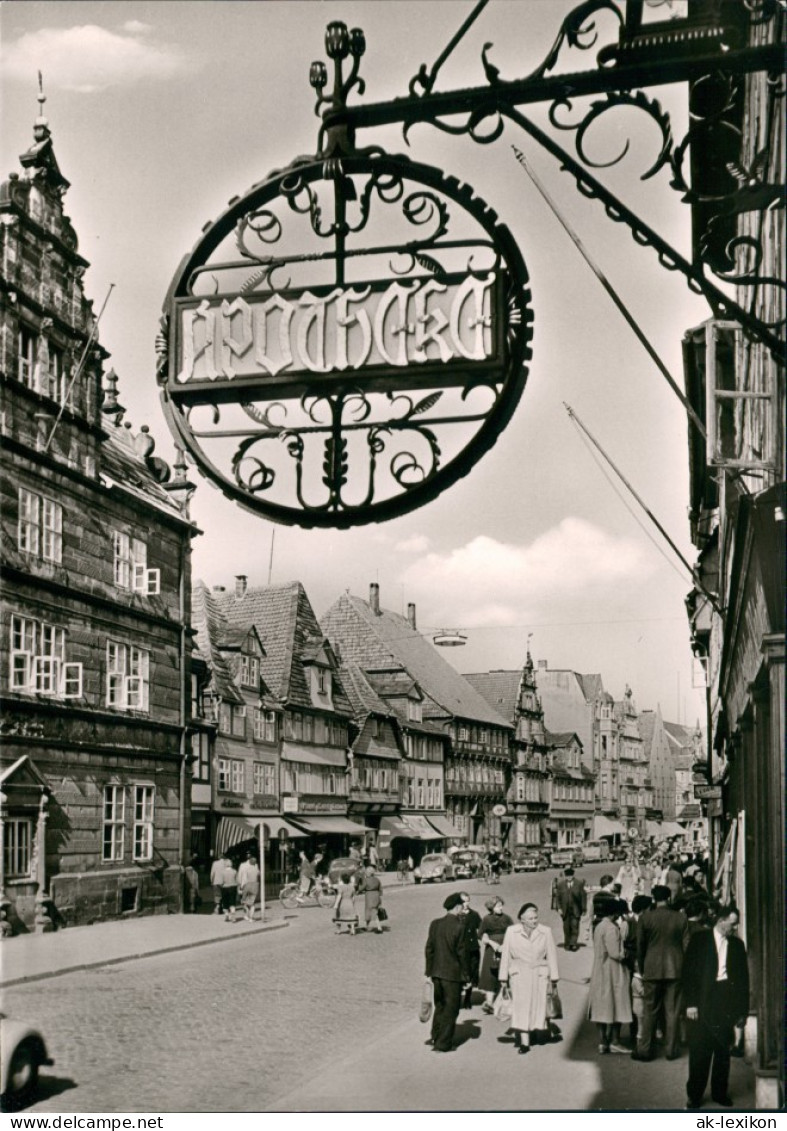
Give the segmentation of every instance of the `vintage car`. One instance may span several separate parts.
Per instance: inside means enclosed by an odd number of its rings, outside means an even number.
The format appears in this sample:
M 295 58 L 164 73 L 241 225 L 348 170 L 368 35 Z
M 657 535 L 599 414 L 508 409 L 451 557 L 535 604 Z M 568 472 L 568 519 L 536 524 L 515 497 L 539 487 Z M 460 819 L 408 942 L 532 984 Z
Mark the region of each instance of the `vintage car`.
M 445 853 L 426 854 L 413 872 L 415 883 L 440 882 L 451 880 L 455 878 L 455 870 L 450 856 Z
M 531 872 L 545 870 L 548 866 L 547 858 L 538 851 L 525 849 L 520 849 L 514 852 L 512 867 L 515 873 L 520 872 Z
M 566 867 L 568 866 L 576 868 L 582 867 L 584 860 L 583 854 L 580 847 L 566 847 L 553 850 L 551 857 L 551 863 L 552 867 Z
M 483 855 L 477 851 L 465 850 L 459 850 L 451 855 L 451 860 L 453 865 L 455 878 L 462 879 L 470 879 L 483 873 Z
M 8 1019 L 4 1014 L 0 1014 L 0 1102 L 3 1111 L 16 1110 L 31 1099 L 37 1085 L 39 1068 L 44 1065 L 51 1065 L 55 1062 L 49 1057 L 43 1037 L 37 1029 L 23 1022 Z
M 362 867 L 362 860 L 352 857 L 345 858 L 337 858 L 331 861 L 328 873 L 328 879 L 330 884 L 335 887 L 343 873 L 348 873 L 352 878 Z

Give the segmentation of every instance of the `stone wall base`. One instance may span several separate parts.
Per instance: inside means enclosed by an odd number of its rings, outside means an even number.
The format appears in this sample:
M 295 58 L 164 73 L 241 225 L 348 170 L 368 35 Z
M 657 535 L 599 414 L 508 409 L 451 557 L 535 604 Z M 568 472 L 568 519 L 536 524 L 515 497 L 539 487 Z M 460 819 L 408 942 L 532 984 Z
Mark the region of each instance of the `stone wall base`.
M 182 877 L 180 867 L 154 869 L 147 867 L 75 874 L 62 873 L 50 878 L 50 893 L 54 906 L 54 923 L 57 928 L 143 915 L 177 913 L 182 908 Z

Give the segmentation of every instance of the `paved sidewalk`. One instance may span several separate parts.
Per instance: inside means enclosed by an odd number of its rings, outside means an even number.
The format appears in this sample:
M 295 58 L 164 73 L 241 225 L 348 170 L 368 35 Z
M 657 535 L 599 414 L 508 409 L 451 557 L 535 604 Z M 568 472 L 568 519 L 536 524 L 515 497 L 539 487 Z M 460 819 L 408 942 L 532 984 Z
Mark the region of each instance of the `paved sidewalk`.
M 5 940 L 0 945 L 0 988 L 96 966 L 103 966 L 145 956 L 229 941 L 266 931 L 289 927 L 289 922 L 280 906 L 266 909 L 266 921 L 225 923 L 224 917 L 210 914 L 184 915 L 156 915 L 98 923 L 88 926 L 71 927 L 46 934 L 24 935 Z
M 70 927 L 46 934 L 30 934 L 17 936 L 0 942 L 0 988 L 96 966 L 108 965 L 141 957 L 223 942 L 289 926 L 288 913 L 276 899 L 266 902 L 265 921 L 226 923 L 223 916 L 211 915 L 212 891 L 207 887 L 202 889 L 202 912 L 194 915 L 154 915 L 97 923 L 88 926 Z M 384 888 L 405 891 L 410 885 L 401 885 L 395 873 L 380 873 Z

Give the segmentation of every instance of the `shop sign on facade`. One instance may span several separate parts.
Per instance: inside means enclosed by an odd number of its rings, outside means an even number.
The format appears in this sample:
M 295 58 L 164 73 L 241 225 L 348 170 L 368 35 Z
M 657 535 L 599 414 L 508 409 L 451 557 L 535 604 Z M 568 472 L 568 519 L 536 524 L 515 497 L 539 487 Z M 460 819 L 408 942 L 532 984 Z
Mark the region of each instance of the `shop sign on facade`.
M 493 444 L 511 417 L 526 383 L 533 319 L 526 267 L 514 238 L 471 188 L 431 167 L 377 151 L 344 153 L 341 160 L 302 159 L 258 184 L 208 227 L 175 274 L 165 305 L 158 347 L 158 374 L 165 414 L 176 441 L 208 479 L 243 507 L 274 521 L 310 527 L 346 527 L 396 517 L 429 501 L 466 474 Z

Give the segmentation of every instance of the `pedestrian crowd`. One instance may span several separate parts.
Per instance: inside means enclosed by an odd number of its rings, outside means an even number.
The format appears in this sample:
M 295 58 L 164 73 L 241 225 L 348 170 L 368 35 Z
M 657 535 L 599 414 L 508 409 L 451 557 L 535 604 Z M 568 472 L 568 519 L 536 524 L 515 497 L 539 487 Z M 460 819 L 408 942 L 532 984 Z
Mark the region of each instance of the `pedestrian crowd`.
M 625 1054 L 638 1063 L 654 1061 L 661 1041 L 666 1060 L 677 1060 L 688 1047 L 687 1110 L 695 1110 L 702 1105 L 709 1077 L 711 1098 L 722 1107 L 733 1106 L 729 1091 L 730 1057 L 742 1054 L 741 1039 L 749 1002 L 749 978 L 745 946 L 735 935 L 740 915 L 734 905 L 713 900 L 706 889 L 706 860 L 699 856 L 638 859 L 632 850 L 616 875 L 604 874 L 590 901 L 585 885 L 569 866 L 553 887 L 553 908 L 562 916 L 565 950 L 578 951 L 582 926 L 593 951 L 587 1016 L 597 1026 L 599 1055 Z M 559 974 L 556 945 L 550 928 L 540 922 L 537 905 L 525 901 L 514 920 L 505 912 L 502 898 L 489 898 L 484 918 L 471 908 L 469 894 L 458 891 L 444 900 L 445 915 L 430 924 L 425 950 L 427 979 L 431 981 L 433 1006 L 431 1035 L 427 1043 L 437 1053 L 453 1052 L 459 1013 L 475 987 L 483 993 L 482 1011 L 507 1020 L 518 1054 L 525 1055 L 536 1045 L 562 1039 L 554 1021 L 561 1016 L 558 991 Z
M 212 888 L 214 905 L 214 914 L 223 914 L 226 922 L 236 922 L 236 912 L 240 911 L 240 920 L 253 921 L 254 909 L 260 898 L 260 871 L 256 856 L 249 850 L 240 862 L 235 861 L 227 854 L 222 854 L 213 861 L 210 872 L 210 883 Z M 187 880 L 191 883 L 187 872 Z

